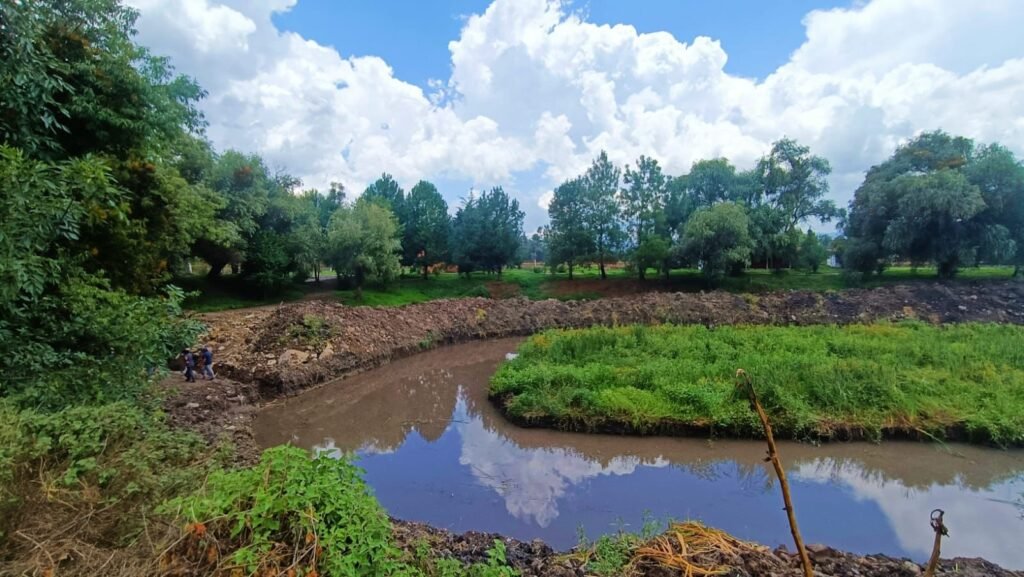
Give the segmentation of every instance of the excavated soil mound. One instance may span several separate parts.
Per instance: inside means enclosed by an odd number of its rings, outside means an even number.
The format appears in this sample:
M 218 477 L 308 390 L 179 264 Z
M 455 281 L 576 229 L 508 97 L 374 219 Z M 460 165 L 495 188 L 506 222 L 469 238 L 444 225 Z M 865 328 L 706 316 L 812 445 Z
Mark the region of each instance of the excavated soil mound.
M 697 293 L 652 293 L 588 301 L 531 301 L 520 297 L 498 300 L 475 298 L 436 301 L 396 308 L 349 307 L 326 301 L 310 301 L 253 309 L 203 315 L 209 329 L 203 341 L 214 349 L 217 380 L 186 384 L 178 374 L 167 379 L 166 386 L 174 391 L 165 404 L 172 422 L 198 431 L 211 439 L 227 436 L 235 442 L 239 463 L 254 463 L 259 453 L 251 433 L 252 415 L 260 404 L 335 378 L 343 377 L 439 345 L 479 339 L 526 335 L 550 328 L 576 328 L 597 325 L 697 323 L 709 326 L 728 324 L 845 324 L 883 320 L 919 319 L 929 323 L 984 322 L 1024 324 L 1024 283 L 922 284 L 823 293 L 792 291 L 751 296 L 721 292 Z M 917 576 L 923 572 L 919 564 L 883 556 L 857 556 L 821 546 L 811 550 L 817 572 L 827 576 Z M 710 562 L 726 569 L 725 576 L 800 576 L 797 558 L 784 551 L 752 545 L 735 551 L 718 551 Z M 400 543 L 427 539 L 433 550 L 468 561 L 482 560 L 497 535 L 474 533 L 458 535 L 419 524 L 398 521 L 395 534 Z M 526 576 L 581 576 L 587 573 L 577 555 L 557 554 L 541 542 L 523 543 L 505 538 L 509 561 Z M 1024 573 L 1007 571 L 978 558 L 942 561 L 937 575 L 1024 577 Z M 654 576 L 679 575 L 680 571 L 652 563 L 637 565 L 638 574 Z
M 549 328 L 576 328 L 596 325 L 669 323 L 717 325 L 726 324 L 843 324 L 884 320 L 918 319 L 935 323 L 975 321 L 1024 324 L 1024 282 L 976 285 L 923 284 L 823 293 L 804 291 L 779 292 L 756 296 L 722 292 L 696 293 L 654 293 L 589 301 L 466 298 L 436 301 L 394 308 L 346 306 L 326 301 L 299 302 L 270 309 L 207 315 L 210 331 L 207 338 L 217 353 L 220 373 L 242 382 L 258 384 L 263 398 L 276 397 L 437 345 L 478 339 L 525 335 Z M 303 327 L 311 318 L 325 325 L 327 334 L 318 342 L 303 333 Z

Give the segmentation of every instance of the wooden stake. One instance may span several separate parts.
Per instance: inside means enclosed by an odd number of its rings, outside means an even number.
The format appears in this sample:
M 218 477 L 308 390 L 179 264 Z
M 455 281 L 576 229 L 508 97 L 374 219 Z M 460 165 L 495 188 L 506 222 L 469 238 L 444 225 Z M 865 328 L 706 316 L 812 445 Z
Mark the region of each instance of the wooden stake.
M 784 501 L 784 508 L 787 513 L 793 539 L 802 564 L 805 577 L 813 577 L 812 565 L 804 545 L 797 523 L 787 480 L 784 469 L 779 458 L 770 423 L 767 415 L 759 402 L 754 388 L 750 378 L 743 369 L 738 369 L 737 378 L 742 380 L 741 384 L 745 386 L 752 409 L 756 411 L 761 421 L 765 433 L 768 446 L 768 460 L 771 461 L 779 481 Z
M 940 555 L 941 541 L 943 536 L 948 536 L 948 531 L 943 522 L 944 511 L 940 509 L 932 510 L 931 517 L 931 525 L 935 533 L 933 549 L 923 577 L 933 577 Z

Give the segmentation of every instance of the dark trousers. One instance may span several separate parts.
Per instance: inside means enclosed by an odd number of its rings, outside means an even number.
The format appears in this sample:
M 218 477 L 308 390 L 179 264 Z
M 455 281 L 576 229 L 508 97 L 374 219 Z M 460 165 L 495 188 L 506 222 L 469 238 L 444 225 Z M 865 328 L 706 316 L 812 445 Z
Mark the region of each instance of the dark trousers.
M 194 367 L 190 366 L 186 366 L 185 373 L 185 377 L 187 382 L 196 382 L 195 373 Z

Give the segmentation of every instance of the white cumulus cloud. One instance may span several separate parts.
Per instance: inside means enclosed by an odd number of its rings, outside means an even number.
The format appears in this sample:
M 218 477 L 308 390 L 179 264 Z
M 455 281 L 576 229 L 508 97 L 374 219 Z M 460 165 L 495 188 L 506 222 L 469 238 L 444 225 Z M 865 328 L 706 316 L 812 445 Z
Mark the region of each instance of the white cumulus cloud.
M 718 41 L 704 36 L 683 40 L 665 32 L 641 33 L 627 24 L 597 25 L 568 10 L 556 0 L 496 0 L 482 13 L 468 18 L 458 38 L 451 40 L 451 78 L 431 86 L 431 93 L 396 77 L 386 62 L 376 57 L 352 57 L 274 26 L 271 14 L 293 7 L 295 0 L 128 0 L 141 11 L 139 39 L 158 53 L 170 55 L 180 71 L 195 76 L 211 95 L 203 105 L 211 124 L 209 134 L 217 146 L 254 151 L 317 187 L 338 179 L 357 192 L 386 170 L 408 186 L 420 178 L 462 181 L 474 186 L 506 185 L 528 213 L 527 229 L 539 224 L 554 185 L 581 172 L 602 148 L 621 165 L 645 153 L 658 159 L 670 174 L 684 173 L 696 159 L 723 156 L 747 168 L 782 135 L 796 138 L 833 162 L 833 197 L 845 204 L 866 168 L 885 159 L 896 145 L 921 131 L 939 128 L 985 141 L 999 141 L 1024 154 L 1024 45 L 1015 40 L 1024 18 L 1024 3 L 1013 0 L 875 0 L 849 8 L 810 12 L 804 19 L 807 37 L 788 62 L 761 80 L 736 77 L 723 71 L 728 56 Z

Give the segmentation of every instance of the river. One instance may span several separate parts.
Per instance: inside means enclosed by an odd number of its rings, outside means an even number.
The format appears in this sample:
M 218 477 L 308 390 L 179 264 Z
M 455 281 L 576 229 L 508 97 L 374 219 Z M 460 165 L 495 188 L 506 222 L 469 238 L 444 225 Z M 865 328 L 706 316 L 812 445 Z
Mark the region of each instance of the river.
M 391 363 L 384 367 L 314 389 L 261 409 L 255 423 L 256 441 L 264 447 L 287 443 L 333 455 L 354 452 L 376 496 L 391 515 L 460 532 L 470 530 L 497 532 L 524 540 L 539 538 L 560 550 L 576 545 L 581 531 L 591 538 L 618 530 L 639 530 L 645 519 L 698 519 L 743 539 L 792 548 L 781 499 L 761 441 L 592 435 L 520 428 L 506 422 L 487 399 L 487 382 L 499 363 L 516 348 L 517 339 L 504 339 L 441 348 Z M 878 553 L 927 560 L 933 537 L 928 521 L 931 509 L 944 508 L 951 535 L 943 544 L 943 557 L 982 557 L 1008 568 L 1024 569 L 1024 508 L 1024 453 L 963 445 L 887 441 L 882 443 L 779 444 L 804 540 L 863 554 Z

